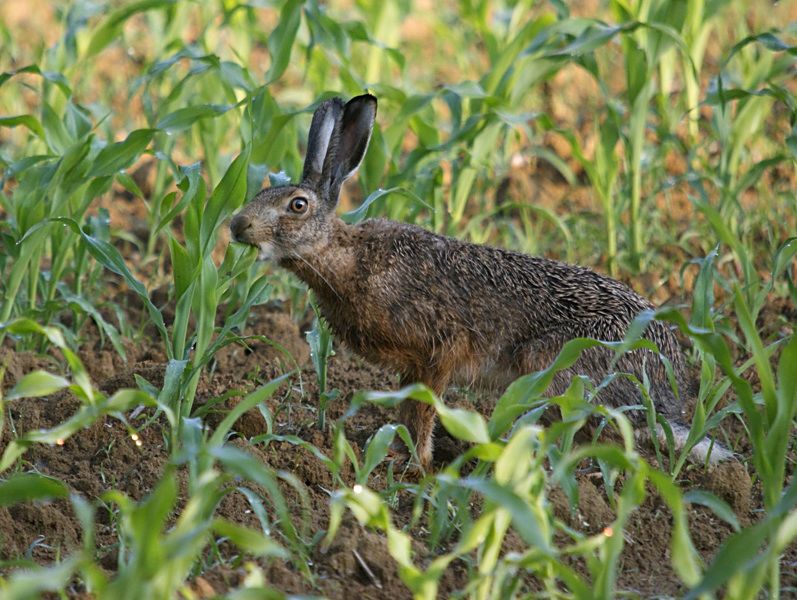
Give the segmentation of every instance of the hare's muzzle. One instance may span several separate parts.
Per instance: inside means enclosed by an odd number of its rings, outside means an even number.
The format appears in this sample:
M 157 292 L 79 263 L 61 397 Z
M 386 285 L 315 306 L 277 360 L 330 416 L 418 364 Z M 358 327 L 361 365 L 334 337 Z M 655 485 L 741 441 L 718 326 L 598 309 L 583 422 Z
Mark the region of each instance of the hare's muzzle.
M 254 232 L 253 221 L 249 216 L 242 214 L 237 214 L 232 220 L 230 224 L 230 229 L 234 240 L 241 243 L 253 245 L 256 243 L 252 236 Z

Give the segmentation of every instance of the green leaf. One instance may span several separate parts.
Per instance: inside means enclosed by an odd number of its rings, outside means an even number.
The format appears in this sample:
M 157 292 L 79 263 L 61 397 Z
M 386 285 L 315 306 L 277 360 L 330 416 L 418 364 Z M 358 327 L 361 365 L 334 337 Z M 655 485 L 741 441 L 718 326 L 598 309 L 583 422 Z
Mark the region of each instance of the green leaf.
M 551 383 L 556 373 L 573 365 L 577 361 L 584 350 L 602 345 L 599 341 L 583 338 L 578 338 L 567 342 L 549 367 L 536 373 L 520 377 L 510 385 L 498 401 L 489 422 L 489 431 L 492 439 L 496 439 L 507 431 L 512 425 L 517 417 L 546 400 L 544 394 Z
M 518 58 L 521 53 L 535 52 L 538 47 L 533 41 L 547 38 L 546 34 L 556 27 L 557 23 L 555 15 L 547 11 L 535 19 L 527 18 L 525 23 L 510 42 L 501 44 L 499 51 L 495 56 L 492 67 L 488 70 L 488 74 L 482 78 L 481 85 L 489 95 L 497 94 L 502 84 L 511 78 L 506 77 L 518 62 Z
M 26 335 L 34 333 L 46 337 L 48 341 L 58 348 L 62 349 L 67 346 L 62 333 L 59 329 L 51 326 L 43 326 L 28 318 L 19 318 L 7 323 L 0 323 L 0 331 L 5 330 L 13 334 L 22 335 Z
M 621 25 L 611 26 L 596 22 L 591 26 L 586 29 L 574 40 L 562 49 L 551 52 L 544 55 L 546 58 L 555 57 L 575 57 L 590 53 L 596 49 L 605 45 L 619 33 L 632 31 L 639 27 L 639 23 L 630 22 Z
M 150 394 L 142 390 L 127 388 L 116 391 L 110 398 L 106 399 L 95 407 L 88 407 L 87 412 L 91 412 L 92 408 L 99 409 L 102 413 L 106 414 L 126 411 L 133 407 L 140 406 L 155 406 L 155 401 Z
M 540 527 L 540 523 L 527 502 L 508 487 L 500 485 L 494 481 L 475 478 L 467 478 L 460 480 L 459 484 L 480 493 L 487 499 L 499 507 L 506 510 L 511 514 L 513 523 L 517 531 L 524 540 L 528 544 L 544 555 L 549 556 L 555 555 L 555 549 L 551 546 L 550 541 Z
M 797 237 L 791 237 L 784 242 L 779 248 L 776 254 L 774 264 L 772 270 L 772 281 L 778 279 L 794 260 L 795 256 L 797 256 Z
M 125 168 L 129 167 L 135 161 L 148 145 L 157 131 L 153 129 L 141 129 L 131 132 L 125 140 L 107 146 L 98 153 L 87 176 L 95 177 L 110 176 Z
M 767 418 L 771 424 L 774 420 L 777 407 L 774 378 L 770 364 L 768 355 L 765 351 L 762 342 L 755 325 L 754 319 L 738 285 L 734 285 L 734 304 L 740 327 L 744 333 L 755 363 L 761 386 L 761 392 L 765 401 Z
M 319 461 L 332 473 L 336 468 L 335 462 L 327 456 L 316 446 L 294 435 L 286 435 L 264 434 L 265 435 L 256 436 L 250 439 L 251 445 L 260 444 L 267 445 L 272 442 L 285 442 L 299 447 L 308 452 Z
M 197 194 L 204 194 L 205 190 L 204 182 L 201 177 L 201 163 L 199 162 L 180 168 L 183 178 L 179 181 L 178 186 L 183 193 L 178 203 L 171 207 L 166 214 L 162 216 L 156 228 L 155 233 L 157 233 L 163 228 L 174 220 L 176 216 L 182 213 L 187 205 L 193 201 L 197 196 Z
M 365 455 L 362 467 L 357 474 L 357 482 L 366 486 L 369 475 L 378 464 L 384 459 L 395 436 L 398 428 L 398 425 L 388 424 L 381 427 L 368 443 L 365 451 Z
M 210 454 L 222 463 L 227 471 L 254 482 L 267 490 L 277 516 L 281 522 L 280 527 L 289 539 L 295 542 L 298 541 L 298 534 L 294 525 L 292 516 L 272 470 L 246 452 L 227 445 L 210 447 Z
M 478 82 L 472 81 L 465 81 L 463 82 L 444 86 L 443 89 L 452 93 L 462 98 L 470 98 L 481 99 L 489 96 L 482 86 Z
M 110 399 L 100 399 L 96 404 L 83 406 L 69 419 L 48 430 L 33 430 L 14 440 L 7 446 L 0 460 L 0 472 L 4 471 L 10 467 L 27 449 L 32 443 L 43 443 L 52 444 L 61 443 L 78 431 L 90 425 L 103 415 L 111 413 L 122 412 L 136 405 L 154 405 L 154 400 L 147 394 L 139 390 L 123 389 L 116 392 Z
M 246 412 L 272 396 L 282 383 L 290 377 L 293 373 L 286 373 L 264 385 L 249 394 L 239 402 L 230 411 L 219 425 L 208 443 L 212 447 L 220 447 L 226 435 L 238 419 Z
M 212 338 L 215 328 L 215 319 L 218 306 L 218 296 L 219 292 L 218 279 L 218 271 L 209 249 L 207 254 L 203 258 L 201 268 L 198 273 L 198 287 L 194 295 L 192 309 L 196 317 L 195 344 L 194 351 L 196 355 L 193 364 L 195 368 L 201 365 L 196 361 L 203 357 Z
M 350 224 L 360 222 L 366 215 L 369 207 L 377 201 L 391 194 L 396 194 L 404 196 L 410 200 L 431 209 L 433 208 L 416 195 L 410 191 L 400 187 L 393 187 L 386 189 L 378 189 L 367 196 L 357 208 L 345 213 L 341 215 L 341 219 L 345 222 Z
M 700 264 L 700 270 L 695 283 L 693 295 L 692 308 L 691 325 L 708 330 L 713 330 L 714 325 L 711 317 L 714 303 L 714 286 L 715 276 L 714 263 L 718 255 L 719 245 L 718 245 L 702 259 L 697 259 L 693 262 Z
M 59 288 L 62 297 L 69 303 L 72 308 L 81 310 L 93 318 L 102 335 L 107 335 L 110 340 L 115 350 L 123 360 L 127 360 L 125 348 L 118 330 L 104 318 L 99 310 L 95 307 L 84 297 L 75 295 L 67 291 L 65 287 L 63 289 Z
M 154 571 L 166 557 L 166 549 L 161 533 L 167 519 L 174 509 L 177 498 L 178 484 L 174 466 L 167 466 L 155 488 L 126 515 L 129 520 L 128 533 L 132 538 L 133 547 L 142 554 L 140 559 L 145 567 Z
M 741 528 L 737 517 L 729 505 L 724 500 L 709 492 L 701 490 L 689 490 L 683 497 L 684 501 L 695 504 L 699 504 L 708 508 L 714 512 L 717 516 L 730 525 L 737 533 Z
M 797 334 L 793 333 L 787 345 L 782 351 L 777 370 L 778 376 L 778 391 L 780 410 L 787 414 L 791 413 L 793 415 L 797 408 L 797 368 L 794 367 L 797 365 Z
M 245 198 L 247 182 L 247 165 L 250 153 L 250 146 L 246 145 L 242 150 L 240 154 L 235 158 L 214 190 L 206 205 L 202 216 L 200 228 L 200 248 L 203 256 L 207 255 L 216 241 L 215 237 L 219 226 L 227 218 L 242 204 Z
M 615 445 L 601 444 L 596 444 L 586 446 L 580 446 L 569 454 L 565 455 L 562 460 L 558 463 L 552 477 L 553 481 L 558 481 L 562 479 L 572 467 L 585 458 L 591 458 L 600 460 L 620 470 L 634 470 L 634 463 L 632 460 L 635 456 L 627 454 L 622 448 Z
M 67 130 L 60 115 L 56 113 L 49 103 L 43 101 L 41 123 L 45 132 L 45 137 L 48 147 L 52 149 L 55 153 L 62 155 L 62 164 L 68 163 L 70 158 L 74 157 L 76 165 L 81 160 L 88 147 L 84 151 L 81 149 L 74 149 L 73 145 L 75 141 Z M 70 168 L 65 172 L 69 173 L 72 169 L 70 164 Z M 75 153 L 70 153 L 71 149 Z
M 8 585 L 6 586 L 4 580 L 3 594 L 4 598 L 25 600 L 41 598 L 44 592 L 52 592 L 52 595 L 60 595 L 69 582 L 74 576 L 82 559 L 80 554 L 75 555 L 50 567 L 38 567 L 16 570 L 7 577 Z
M 268 84 L 278 79 L 285 71 L 290 60 L 291 52 L 301 20 L 302 8 L 305 0 L 287 0 L 282 7 L 277 26 L 268 38 L 267 44 L 271 59 L 271 64 L 265 78 Z
M 451 200 L 449 206 L 449 211 L 455 224 L 461 223 L 463 217 L 467 206 L 467 202 L 470 197 L 472 188 L 476 178 L 477 170 L 472 167 L 465 167 L 455 171 L 455 180 L 451 192 Z
M 531 466 L 531 461 L 533 457 L 535 444 L 539 439 L 541 432 L 541 428 L 537 426 L 526 425 L 515 431 L 507 444 L 502 451 L 495 464 L 495 481 L 502 485 L 511 485 L 517 481 L 525 479 Z
M 190 285 L 195 276 L 195 266 L 191 262 L 189 254 L 187 250 L 174 236 L 170 235 L 168 241 L 173 269 L 175 297 L 176 302 L 180 300 Z
M 449 408 L 441 401 L 437 401 L 435 406 L 442 424 L 449 433 L 454 437 L 461 440 L 473 443 L 488 443 L 490 439 L 486 423 L 483 416 L 477 412 L 458 408 Z
M 237 105 L 227 105 L 206 104 L 184 107 L 178 109 L 159 120 L 156 127 L 170 133 L 175 133 L 181 131 L 190 127 L 200 120 L 208 118 L 214 118 L 224 114 Z
M 226 538 L 243 550 L 256 556 L 265 556 L 288 559 L 291 555 L 276 542 L 264 534 L 231 522 L 225 519 L 217 518 L 213 520 L 212 528 L 215 533 Z
M 55 84 L 67 98 L 71 97 L 71 90 L 64 75 L 60 73 L 49 71 L 43 71 L 36 65 L 27 65 L 27 66 L 0 74 L 0 87 L 17 74 L 34 74 L 40 76 L 47 81 Z
M 15 400 L 21 398 L 47 396 L 69 386 L 70 382 L 63 377 L 46 372 L 42 370 L 37 370 L 24 376 L 6 396 L 6 400 Z
M 687 600 L 695 600 L 703 595 L 720 587 L 734 574 L 746 571 L 757 558 L 761 547 L 765 542 L 768 532 L 767 523 L 760 523 L 732 535 L 725 541 L 697 586 L 693 588 L 683 597 Z
M 127 283 L 142 300 L 154 324 L 160 333 L 165 345 L 171 359 L 171 347 L 162 315 L 152 302 L 146 289 L 142 283 L 132 275 L 118 250 L 111 244 L 103 240 L 97 239 L 85 232 L 75 220 L 67 217 L 55 217 L 50 221 L 63 223 L 70 227 L 74 232 L 79 234 L 93 257 L 104 266 L 113 272 L 123 277 Z
M 22 502 L 48 500 L 64 498 L 68 496 L 68 490 L 65 484 L 53 478 L 33 473 L 15 474 L 5 481 L 0 481 L 0 506 L 8 506 Z
M 174 4 L 177 0 L 141 0 L 125 6 L 113 12 L 94 32 L 89 43 L 86 53 L 85 59 L 89 59 L 93 56 L 101 51 L 109 44 L 120 37 L 121 26 L 131 17 L 135 14 L 157 8 L 165 7 Z
M 784 51 L 791 55 L 797 55 L 797 46 L 791 46 L 770 32 L 760 34 L 751 35 L 736 43 L 724 59 L 722 67 L 723 69 L 736 54 L 748 45 L 755 43 L 759 43 L 769 50 L 776 52 Z
M 38 137 L 44 140 L 46 139 L 45 132 L 39 120 L 32 115 L 25 114 L 11 117 L 0 117 L 0 127 L 4 127 L 13 128 L 21 125 L 27 128 Z

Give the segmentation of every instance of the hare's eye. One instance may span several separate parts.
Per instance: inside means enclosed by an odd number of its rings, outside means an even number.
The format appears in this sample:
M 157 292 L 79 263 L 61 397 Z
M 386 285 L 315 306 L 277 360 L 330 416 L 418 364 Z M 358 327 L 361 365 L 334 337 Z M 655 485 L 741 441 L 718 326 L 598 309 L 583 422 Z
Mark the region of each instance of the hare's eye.
M 290 201 L 289 208 L 291 212 L 298 214 L 302 214 L 306 212 L 308 207 L 308 200 L 303 197 L 295 197 Z

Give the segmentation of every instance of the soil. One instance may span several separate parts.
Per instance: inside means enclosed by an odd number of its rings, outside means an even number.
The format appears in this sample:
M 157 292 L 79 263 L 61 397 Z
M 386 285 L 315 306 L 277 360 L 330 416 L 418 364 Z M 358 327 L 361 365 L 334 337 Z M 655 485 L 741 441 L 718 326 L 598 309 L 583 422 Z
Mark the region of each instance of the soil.
M 290 314 L 290 306 L 277 302 L 253 308 L 244 333 L 269 338 L 223 348 L 200 381 L 195 406 L 212 428 L 247 391 L 288 371 L 296 372 L 268 402 L 275 434 L 297 436 L 330 457 L 334 451 L 332 436 L 317 429 L 317 387 L 304 334 L 309 322 L 305 315 Z M 22 468 L 59 478 L 72 492 L 96 503 L 96 537 L 99 564 L 111 575 L 117 567 L 118 527 L 112 506 L 100 498 L 113 488 L 137 501 L 147 496 L 161 478 L 169 459 L 164 440 L 167 427 L 162 418 L 143 426 L 153 412 L 146 409 L 128 424 L 136 427 L 140 444 L 135 443 L 127 424 L 112 416 L 100 419 L 59 446 L 35 445 L 23 456 Z M 259 561 L 269 583 L 284 592 L 320 594 L 330 598 L 409 598 L 382 534 L 362 527 L 348 513 L 331 545 L 324 551 L 316 543 L 309 556 L 310 580 L 296 564 L 279 560 Z M 625 542 L 618 570 L 617 588 L 642 597 L 678 596 L 683 590 L 670 564 L 671 513 L 657 493 L 650 488 L 643 504 L 633 512 L 624 532 Z M 244 414 L 235 425 L 231 442 L 271 468 L 292 474 L 306 489 L 306 505 L 291 486 L 282 487 L 298 522 L 306 518 L 310 537 L 329 527 L 329 499 L 337 484 L 319 459 L 301 446 L 284 441 L 253 443 L 268 427 L 259 409 Z M 69 500 L 0 507 L 0 561 L 26 559 L 47 565 L 81 546 L 83 531 Z M 149 326 L 125 343 L 126 362 L 88 321 L 79 332 L 80 354 L 95 385 L 106 394 L 136 386 L 136 375 L 160 388 L 167 361 L 156 332 Z M 684 470 L 677 483 L 684 492 L 695 489 L 709 490 L 728 503 L 744 525 L 761 518 L 761 491 L 750 481 L 749 448 L 743 423 L 727 418 L 718 438 L 739 453 L 739 459 L 706 471 L 693 465 Z M 553 514 L 569 527 L 587 534 L 603 533 L 616 517 L 596 466 L 584 463 L 577 473 L 578 505 L 573 511 L 562 489 L 550 488 L 547 495 Z M 588 187 L 569 188 L 550 168 L 525 166 L 510 174 L 506 192 L 512 201 L 536 188 L 538 200 L 561 213 L 597 211 Z M 330 423 L 344 415 L 355 391 L 396 389 L 396 374 L 372 366 L 340 347 L 329 363 L 329 386 L 341 393 L 327 408 Z M 76 412 L 81 403 L 66 391 L 49 397 L 9 402 L 0 440 L 0 453 L 17 434 L 58 425 Z M 707 564 L 733 529 L 708 509 L 695 504 L 688 507 L 688 520 L 694 545 Z M 249 572 L 245 560 L 208 561 L 208 566 L 189 582 L 196 597 L 212 597 L 237 586 Z M 8 391 L 23 374 L 41 368 L 57 372 L 63 363 L 61 355 L 19 351 L 7 338 L 0 350 L 0 365 L 5 365 L 4 389 Z M 685 303 L 694 278 L 691 268 L 683 276 L 650 272 L 629 284 L 658 302 Z M 357 455 L 361 456 L 370 436 L 383 424 L 396 421 L 397 412 L 368 404 L 345 421 L 345 434 Z M 797 318 L 795 307 L 785 299 L 772 299 L 759 314 L 757 327 L 766 342 L 791 334 Z M 125 227 L 144 241 L 147 234 L 146 210 L 141 201 L 120 190 L 108 205 L 112 227 Z M 397 525 L 411 527 L 416 562 L 422 566 L 434 558 L 423 542 L 429 535 L 422 522 L 413 522 L 413 497 L 400 493 L 392 513 Z M 233 490 L 221 500 L 217 515 L 257 529 L 258 521 L 243 492 Z M 107 276 L 108 296 L 125 310 L 128 324 L 148 322 L 139 300 L 118 279 Z M 142 263 L 134 245 L 119 242 L 130 267 L 157 287 L 165 281 L 163 266 Z M 434 465 L 439 469 L 468 448 L 437 427 Z M 470 565 L 459 559 L 450 565 L 441 581 L 440 594 L 445 597 L 466 587 Z M 470 405 L 489 417 L 492 400 L 452 389 L 446 397 L 450 404 Z M 388 466 L 380 465 L 369 480 L 369 486 L 380 491 L 388 486 Z M 154 288 L 152 301 L 163 307 L 167 325 L 170 320 L 166 287 Z M 152 169 L 145 158 L 133 173 L 145 189 Z M 187 473 L 177 470 L 181 507 L 187 496 Z M 505 541 L 506 552 L 526 548 L 512 532 Z M 794 569 L 783 568 L 784 587 L 797 585 Z M 793 547 L 784 558 L 784 565 L 797 565 L 797 551 Z M 675 210 L 667 216 L 675 222 L 689 217 Z M 73 327 L 71 312 L 58 317 L 68 327 Z M 341 473 L 346 485 L 354 485 L 353 473 Z M 112 310 L 102 313 L 109 322 L 119 323 Z M 587 566 L 575 560 L 573 568 L 587 575 Z M 228 559 L 238 551 L 223 545 L 221 550 Z M 648 461 L 655 463 L 653 453 L 641 448 Z M 532 578 L 525 583 L 530 591 L 538 588 Z M 227 243 L 221 235 L 219 254 Z M 234 389 L 241 393 L 224 399 Z
M 125 423 L 107 416 L 65 441 L 62 446 L 33 445 L 23 458 L 23 468 L 56 477 L 85 499 L 96 500 L 107 490 L 117 489 L 136 501 L 145 497 L 161 477 L 169 458 L 164 443 L 165 424 L 160 421 L 137 429 L 141 445 L 135 444 Z M 321 594 L 331 598 L 410 598 L 387 551 L 385 536 L 362 527 L 348 514 L 332 544 L 325 552 L 317 545 L 311 555 L 313 582 L 304 578 L 294 564 L 276 560 L 261 563 L 270 583 L 285 592 Z M 326 454 L 333 453 L 331 436 L 316 428 L 316 384 L 303 334 L 295 321 L 279 305 L 256 306 L 249 321 L 250 332 L 266 336 L 288 351 L 302 368 L 268 403 L 276 434 L 298 436 Z M 650 489 L 644 504 L 633 513 L 627 526 L 617 588 L 641 595 L 677 595 L 682 589 L 669 563 L 672 516 L 661 498 Z M 46 565 L 81 545 L 81 527 L 68 500 L 45 503 L 29 503 L 0 508 L 0 561 L 24 557 Z M 305 486 L 310 512 L 301 510 L 301 502 L 295 502 L 297 519 L 308 518 L 311 533 L 324 531 L 328 526 L 329 493 L 336 487 L 331 475 L 319 460 L 299 446 L 286 442 L 255 444 L 248 440 L 265 432 L 267 424 L 258 410 L 249 411 L 236 423 L 233 443 L 275 470 L 289 471 Z M 127 347 L 128 360 L 126 364 L 89 324 L 84 329 L 80 355 L 97 387 L 108 395 L 124 387 L 135 387 L 135 374 L 158 386 L 162 383 L 165 361 L 156 338 L 146 335 Z M 294 367 L 282 352 L 262 341 L 246 346 L 228 346 L 220 352 L 216 363 L 200 382 L 195 408 L 200 410 L 230 389 L 245 391 Z M 761 499 L 743 462 L 729 462 L 707 471 L 697 468 L 687 469 L 678 483 L 683 490 L 706 489 L 728 502 L 742 523 L 754 522 L 760 513 Z M 591 535 L 603 531 L 615 517 L 597 469 L 588 465 L 577 475 L 579 498 L 577 509 L 572 511 L 564 493 L 555 487 L 547 494 L 554 514 L 570 527 Z M 330 362 L 329 385 L 342 393 L 329 405 L 328 419 L 338 419 L 347 409 L 353 392 L 363 389 L 395 389 L 397 378 L 340 348 Z M 80 402 L 65 391 L 45 398 L 9 402 L 0 450 L 18 433 L 55 426 L 78 410 Z M 688 515 L 692 539 L 706 562 L 733 530 L 706 508 L 690 504 Z M 370 435 L 385 423 L 396 421 L 395 411 L 367 405 L 345 422 L 346 437 L 360 456 Z M 245 566 L 227 562 L 204 571 L 190 584 L 198 597 L 211 597 L 238 584 L 247 573 Z M 112 511 L 101 508 L 96 514 L 98 561 L 110 574 L 119 560 L 115 548 L 118 533 Z M 21 375 L 37 368 L 55 369 L 58 362 L 43 354 L 10 351 L 6 342 L 3 359 L 7 366 L 3 387 L 9 389 Z M 239 524 L 258 526 L 245 495 L 235 490 L 219 504 L 218 514 Z M 438 468 L 466 448 L 438 427 L 435 461 Z M 441 594 L 446 596 L 467 584 L 467 564 L 455 560 L 441 582 Z M 411 523 L 413 500 L 401 497 L 393 514 L 398 524 Z M 429 560 L 421 525 L 410 530 L 418 537 L 414 547 L 418 563 Z M 213 407 L 205 418 L 213 426 L 240 396 Z M 386 469 L 378 469 L 368 484 L 376 490 L 386 487 Z M 518 539 L 507 537 L 507 551 L 524 547 Z M 187 473 L 177 472 L 182 495 L 186 494 Z M 454 404 L 465 403 L 464 394 L 453 392 L 450 399 Z M 489 401 L 480 401 L 475 407 L 489 415 Z M 348 486 L 354 483 L 352 473 L 342 473 Z M 287 485 L 283 491 L 290 500 L 296 494 Z M 765 314 L 762 318 L 778 321 L 783 317 Z
M 272 340 L 225 347 L 200 382 L 194 409 L 207 412 L 205 419 L 213 427 L 246 392 L 298 366 L 298 370 L 266 404 L 273 417 L 274 434 L 297 436 L 329 456 L 334 452 L 332 436 L 316 428 L 318 388 L 300 322 L 307 321 L 281 304 L 254 307 L 246 331 Z M 111 505 L 101 500 L 104 493 L 115 488 L 135 501 L 146 497 L 161 478 L 169 460 L 164 440 L 167 427 L 161 418 L 142 426 L 153 413 L 148 409 L 129 421 L 135 426 L 140 444 L 135 443 L 127 424 L 114 417 L 101 418 L 60 445 L 33 445 L 23 457 L 21 469 L 57 477 L 74 493 L 96 503 L 96 539 L 99 565 L 110 575 L 117 569 L 118 526 Z M 283 592 L 317 594 L 332 598 L 410 598 L 381 533 L 362 527 L 347 513 L 334 541 L 325 551 L 316 543 L 308 559 L 312 581 L 302 575 L 299 565 L 280 560 L 258 561 L 270 584 Z M 629 518 L 618 573 L 617 589 L 643 597 L 677 596 L 684 591 L 670 564 L 672 516 L 664 501 L 650 488 L 643 503 Z M 276 471 L 290 472 L 305 488 L 308 507 L 289 485 L 282 488 L 298 522 L 306 518 L 311 535 L 325 531 L 329 524 L 329 499 L 337 484 L 322 462 L 301 446 L 278 440 L 265 444 L 251 441 L 266 431 L 266 420 L 255 408 L 238 419 L 231 442 Z M 46 565 L 81 547 L 83 530 L 69 500 L 0 506 L 0 561 L 27 559 Z M 126 362 L 89 322 L 82 328 L 80 354 L 95 385 L 106 394 L 136 385 L 136 375 L 160 387 L 167 362 L 157 335 L 146 329 L 126 345 Z M 739 459 L 708 470 L 691 466 L 676 481 L 683 491 L 700 489 L 711 491 L 729 504 L 743 525 L 761 518 L 762 502 L 759 487 L 752 482 L 744 425 L 731 419 L 724 424 L 722 440 L 739 452 Z M 495 203 L 531 202 L 562 214 L 600 214 L 595 194 L 585 185 L 568 185 L 545 161 L 520 160 L 495 194 Z M 616 517 L 595 465 L 584 464 L 577 473 L 578 505 L 573 510 L 563 490 L 551 487 L 546 494 L 554 515 L 568 526 L 586 534 L 603 533 Z M 341 391 L 328 407 L 329 422 L 344 415 L 355 391 L 396 389 L 396 375 L 368 364 L 340 347 L 329 363 L 329 387 Z M 58 425 L 80 409 L 80 402 L 66 391 L 43 398 L 8 402 L 0 442 L 0 454 L 17 434 Z M 577 68 L 561 69 L 552 88 L 585 91 L 569 104 L 553 104 L 546 109 L 563 129 L 581 131 L 588 120 L 592 80 Z M 697 267 L 690 267 L 681 274 L 653 265 L 632 286 L 659 304 L 682 302 L 691 287 Z M 195 597 L 209 598 L 238 586 L 249 573 L 244 560 L 209 561 L 207 568 L 189 582 Z M 696 548 L 707 564 L 733 529 L 704 506 L 688 506 L 689 529 Z M 24 374 L 41 368 L 56 372 L 63 363 L 60 356 L 17 350 L 7 338 L 0 350 L 0 368 L 6 366 L 2 387 L 5 392 Z M 345 421 L 345 433 L 355 453 L 361 457 L 369 437 L 383 424 L 396 421 L 396 411 L 368 404 Z M 108 204 L 113 229 L 123 229 L 145 242 L 149 233 L 144 202 L 118 189 L 115 201 Z M 766 341 L 789 334 L 797 320 L 797 310 L 781 299 L 766 304 L 757 324 Z M 429 533 L 413 519 L 413 498 L 399 494 L 392 514 L 399 526 L 411 526 L 416 563 L 423 566 L 433 558 L 424 543 Z M 255 529 L 259 524 L 244 493 L 233 489 L 219 504 L 217 515 Z M 684 193 L 675 189 L 660 208 L 663 228 L 687 225 L 696 216 Z M 469 564 L 462 560 L 452 562 L 441 580 L 440 597 L 447 597 L 467 584 Z M 108 278 L 109 298 L 126 298 L 127 321 L 136 324 L 147 321 L 136 299 L 118 280 Z M 435 467 L 441 468 L 467 447 L 436 428 Z M 581 184 L 587 183 L 565 140 L 550 132 L 543 143 L 569 165 Z M 797 550 L 793 546 L 783 558 L 783 589 L 797 586 Z M 454 390 L 446 397 L 450 404 L 470 405 L 490 416 L 491 398 L 479 398 L 472 404 L 467 394 Z M 130 171 L 147 196 L 152 178 L 151 160 L 144 159 Z M 157 266 L 139 264 L 133 254 L 129 264 L 147 280 L 159 284 Z M 373 473 L 368 486 L 380 491 L 388 485 L 388 470 L 384 464 Z M 186 471 L 177 470 L 181 507 L 188 496 Z M 772 220 L 786 231 L 794 231 L 795 215 Z M 525 547 L 511 532 L 504 545 L 507 552 Z M 680 266 L 688 259 L 681 248 L 666 249 Z M 14 0 L 4 9 L 8 15 L 27 3 Z M 122 76 L 115 56 L 107 77 Z M 667 165 L 671 175 L 679 175 L 684 165 Z M 354 485 L 353 473 L 341 473 L 346 485 Z M 584 140 L 587 153 L 592 153 L 596 140 Z M 229 390 L 241 390 L 239 395 L 220 400 Z M 586 13 L 590 13 L 590 1 L 576 4 Z M 221 547 L 226 557 L 235 556 L 235 549 Z M 587 574 L 586 565 L 575 562 L 572 567 Z M 785 185 L 794 187 L 793 174 L 789 171 Z M 75 598 L 83 593 L 78 581 L 73 590 Z M 126 259 L 133 246 L 122 242 Z M 597 255 L 590 266 L 606 263 Z M 536 581 L 528 580 L 528 589 L 535 590 Z M 104 317 L 117 323 L 111 311 Z

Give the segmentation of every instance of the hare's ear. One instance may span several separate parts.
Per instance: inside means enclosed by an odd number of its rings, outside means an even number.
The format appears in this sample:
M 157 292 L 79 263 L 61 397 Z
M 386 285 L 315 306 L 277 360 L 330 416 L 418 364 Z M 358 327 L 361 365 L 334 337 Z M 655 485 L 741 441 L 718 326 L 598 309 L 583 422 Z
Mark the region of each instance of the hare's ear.
M 314 188 L 318 187 L 321 183 L 324 166 L 330 143 L 338 127 L 344 111 L 344 102 L 339 98 L 335 97 L 321 103 L 314 113 L 309 132 L 307 150 L 302 176 L 302 182 Z
M 341 185 L 359 166 L 366 152 L 373 128 L 377 107 L 377 99 L 368 93 L 351 99 L 344 107 L 340 125 L 332 138 L 323 167 L 322 185 L 327 186 L 326 196 L 333 205 L 337 203 Z

